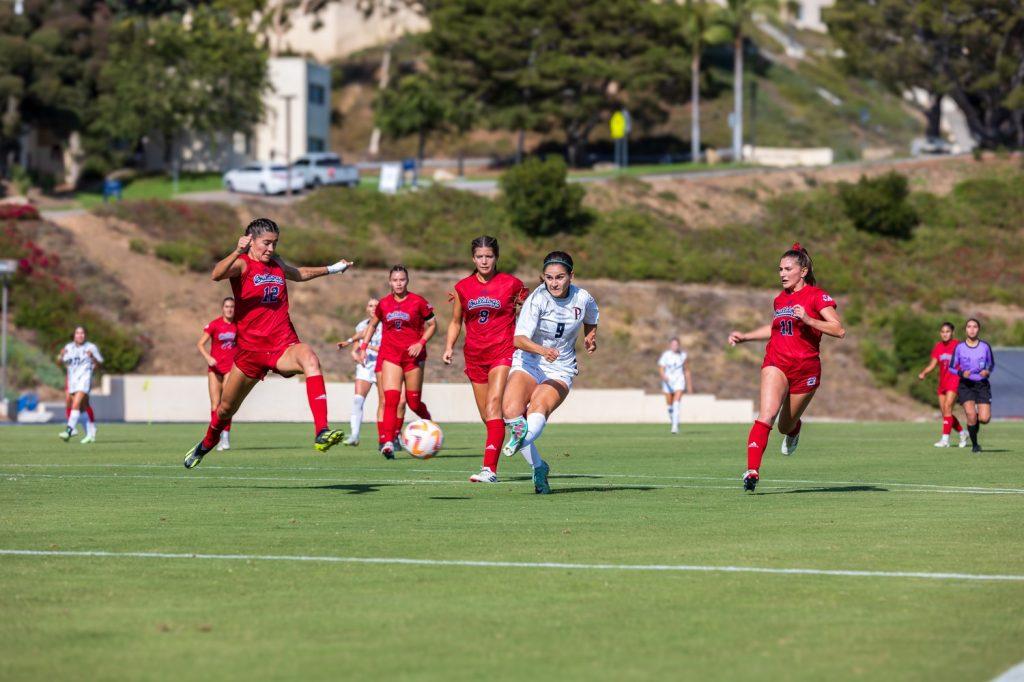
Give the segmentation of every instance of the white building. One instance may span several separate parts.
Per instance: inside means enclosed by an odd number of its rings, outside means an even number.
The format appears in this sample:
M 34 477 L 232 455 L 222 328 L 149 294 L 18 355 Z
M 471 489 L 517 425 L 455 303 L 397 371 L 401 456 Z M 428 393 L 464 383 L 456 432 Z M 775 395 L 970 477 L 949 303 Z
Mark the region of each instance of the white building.
M 308 152 L 327 151 L 329 142 L 331 110 L 331 74 L 328 68 L 299 57 L 281 57 L 268 59 L 270 88 L 264 96 L 264 121 L 255 128 L 252 134 L 249 155 L 254 160 L 287 162 Z

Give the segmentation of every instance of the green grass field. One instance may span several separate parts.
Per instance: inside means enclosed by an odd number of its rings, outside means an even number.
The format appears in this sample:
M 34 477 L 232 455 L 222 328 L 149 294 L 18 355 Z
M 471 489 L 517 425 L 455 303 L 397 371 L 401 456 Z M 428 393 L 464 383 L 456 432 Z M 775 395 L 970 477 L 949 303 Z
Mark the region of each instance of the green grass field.
M 678 438 L 659 426 L 566 426 L 555 422 L 538 444 L 552 468 L 554 496 L 535 496 L 522 458 L 501 461 L 501 485 L 470 485 L 466 476 L 477 469 L 482 425 L 449 426 L 445 453 L 431 461 L 381 459 L 370 444 L 316 455 L 308 425 L 238 424 L 230 453 L 213 453 L 192 473 L 179 464 L 200 427 L 102 425 L 97 445 L 62 444 L 55 426 L 0 428 L 0 680 L 109 679 L 402 679 L 989 680 L 1024 659 L 1024 539 L 1024 424 L 995 424 L 982 431 L 983 456 L 933 448 L 934 424 L 808 424 L 798 454 L 784 459 L 773 436 L 756 495 L 741 492 L 746 426 L 687 426 Z M 736 571 L 724 567 L 865 571 L 859 575 Z M 424 563 L 338 561 L 329 558 L 416 559 Z M 445 561 L 502 562 L 507 565 L 444 565 Z M 45 554 L 99 551 L 109 556 Z M 10 550 L 37 550 L 44 554 L 12 555 Z M 541 561 L 575 566 L 538 567 Z

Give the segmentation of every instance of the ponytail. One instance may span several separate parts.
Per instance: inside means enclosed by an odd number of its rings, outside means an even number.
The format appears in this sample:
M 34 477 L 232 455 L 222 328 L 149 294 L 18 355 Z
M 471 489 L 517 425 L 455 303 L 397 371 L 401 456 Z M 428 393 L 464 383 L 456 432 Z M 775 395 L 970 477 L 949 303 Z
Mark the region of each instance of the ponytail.
M 806 268 L 808 273 L 804 276 L 805 283 L 813 286 L 817 283 L 813 270 L 813 264 L 808 252 L 799 242 L 795 242 L 790 249 L 783 254 L 781 258 L 794 258 L 801 269 Z

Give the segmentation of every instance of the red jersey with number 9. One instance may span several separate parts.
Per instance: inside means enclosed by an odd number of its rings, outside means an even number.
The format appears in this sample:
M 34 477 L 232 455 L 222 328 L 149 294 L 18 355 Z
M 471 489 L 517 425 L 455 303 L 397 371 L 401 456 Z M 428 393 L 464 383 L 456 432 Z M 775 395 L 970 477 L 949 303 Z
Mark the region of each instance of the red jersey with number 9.
M 242 253 L 239 257 L 246 265 L 244 275 L 230 279 L 232 289 L 236 304 L 237 342 L 239 349 L 249 351 L 275 351 L 300 342 L 290 318 L 287 289 L 284 270 L 275 258 L 265 264 Z
M 514 350 L 513 340 L 516 321 L 515 313 L 516 305 L 523 302 L 529 294 L 521 280 L 510 274 L 498 272 L 489 282 L 481 282 L 475 273 L 459 281 L 455 287 L 461 306 L 466 329 L 464 352 L 467 363 L 494 363 L 504 359 L 511 360 Z
M 794 306 L 801 305 L 809 318 L 819 320 L 824 319 L 821 312 L 824 308 L 837 307 L 836 302 L 824 290 L 812 285 L 806 285 L 799 290 L 792 292 L 783 291 L 774 300 L 774 314 L 770 338 L 766 348 L 766 358 L 771 359 L 773 364 L 785 366 L 818 359 L 822 333 L 801 321 L 793 313 Z
M 393 293 L 380 299 L 375 315 L 383 326 L 381 347 L 377 356 L 390 361 L 397 357 L 405 357 L 409 347 L 419 342 L 422 337 L 425 322 L 434 317 L 434 311 L 428 300 L 417 294 L 408 291 L 406 297 L 401 301 L 396 300 Z M 419 359 L 426 359 L 425 348 Z

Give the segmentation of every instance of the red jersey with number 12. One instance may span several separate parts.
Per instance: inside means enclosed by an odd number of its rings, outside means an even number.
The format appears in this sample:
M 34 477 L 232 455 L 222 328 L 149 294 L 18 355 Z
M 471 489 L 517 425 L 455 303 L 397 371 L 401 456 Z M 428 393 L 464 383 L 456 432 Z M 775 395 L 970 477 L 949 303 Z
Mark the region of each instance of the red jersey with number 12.
M 493 362 L 512 357 L 514 350 L 513 340 L 516 321 L 515 314 L 516 305 L 523 302 L 530 293 L 520 279 L 507 273 L 498 273 L 488 282 L 481 282 L 475 273 L 456 283 L 455 290 L 459 297 L 466 329 L 464 352 L 467 363 Z
M 766 356 L 775 360 L 782 364 L 797 363 L 818 358 L 822 333 L 801 321 L 793 313 L 794 306 L 801 305 L 809 318 L 819 320 L 824 319 L 820 312 L 827 307 L 837 307 L 836 302 L 824 290 L 812 285 L 806 285 L 799 290 L 792 292 L 783 291 L 774 300 L 774 313 L 770 339 L 766 348 Z
M 299 342 L 299 337 L 290 319 L 285 272 L 275 258 L 265 264 L 242 253 L 239 257 L 247 265 L 244 274 L 230 280 L 236 304 L 237 344 L 241 350 L 254 351 L 276 351 Z
M 381 346 L 378 356 L 386 359 L 405 356 L 409 347 L 419 342 L 422 337 L 425 322 L 434 317 L 434 311 L 428 300 L 417 294 L 409 292 L 401 302 L 396 300 L 393 293 L 380 299 L 375 315 L 383 326 Z M 425 359 L 425 351 L 420 357 Z

